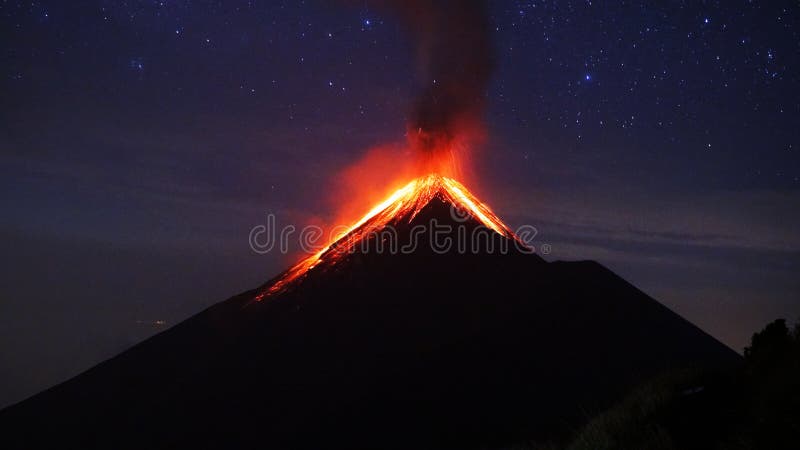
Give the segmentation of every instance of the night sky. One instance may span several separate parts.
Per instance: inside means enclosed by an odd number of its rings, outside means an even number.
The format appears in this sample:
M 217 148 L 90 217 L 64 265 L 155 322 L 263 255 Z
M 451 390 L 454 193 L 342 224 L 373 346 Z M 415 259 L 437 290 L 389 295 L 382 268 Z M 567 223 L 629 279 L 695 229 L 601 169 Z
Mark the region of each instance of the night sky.
M 12 403 L 79 372 L 211 304 L 263 283 L 298 256 L 252 253 L 247 234 L 271 212 L 280 223 L 301 225 L 335 215 L 331 179 L 375 146 L 404 140 L 409 111 L 419 87 L 413 44 L 402 21 L 370 1 L 0 1 L 0 209 L 0 255 L 0 406 Z M 551 250 L 546 259 L 596 259 L 739 352 L 753 332 L 777 317 L 800 318 L 800 11 L 798 1 L 548 1 L 491 1 L 490 19 L 496 66 L 485 94 L 488 140 L 476 158 L 477 192 L 511 227 L 529 223 L 540 230 L 534 244 Z

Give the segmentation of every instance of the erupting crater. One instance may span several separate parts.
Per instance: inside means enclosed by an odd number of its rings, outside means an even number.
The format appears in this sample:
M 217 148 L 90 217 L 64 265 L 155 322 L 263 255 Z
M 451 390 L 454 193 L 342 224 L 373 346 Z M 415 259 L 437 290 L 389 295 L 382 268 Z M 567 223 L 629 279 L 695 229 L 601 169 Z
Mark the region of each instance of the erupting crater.
M 313 269 L 322 266 L 330 267 L 336 265 L 345 255 L 349 254 L 363 241 L 389 227 L 411 223 L 418 214 L 432 201 L 436 199 L 450 206 L 451 210 L 463 217 L 468 217 L 503 237 L 520 242 L 515 234 L 483 203 L 470 192 L 464 185 L 453 179 L 437 174 L 429 174 L 413 180 L 370 209 L 362 218 L 351 225 L 322 249 L 291 267 L 259 292 L 254 299 L 258 301 L 284 291 Z

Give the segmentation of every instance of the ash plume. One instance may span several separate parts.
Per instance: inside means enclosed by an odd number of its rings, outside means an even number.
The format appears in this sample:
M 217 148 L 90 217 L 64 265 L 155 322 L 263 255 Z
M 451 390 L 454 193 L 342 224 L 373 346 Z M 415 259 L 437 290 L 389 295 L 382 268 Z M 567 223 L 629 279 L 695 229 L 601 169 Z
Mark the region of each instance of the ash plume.
M 494 60 L 487 0 L 384 0 L 385 5 L 402 17 L 415 42 L 420 91 L 412 107 L 409 125 L 409 133 L 418 135 L 414 138 L 421 149 L 430 151 L 436 147 L 446 147 L 459 133 L 459 127 L 472 126 L 480 122 L 485 100 L 485 92 L 491 76 Z

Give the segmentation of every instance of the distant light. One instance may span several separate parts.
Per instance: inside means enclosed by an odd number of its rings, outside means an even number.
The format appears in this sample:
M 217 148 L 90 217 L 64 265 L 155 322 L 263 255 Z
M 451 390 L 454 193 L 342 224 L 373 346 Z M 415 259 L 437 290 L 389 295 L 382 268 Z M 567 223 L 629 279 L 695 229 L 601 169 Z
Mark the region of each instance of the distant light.
M 590 74 L 586 74 L 585 76 L 585 80 L 587 81 L 591 81 L 591 76 Z
M 155 326 L 163 326 L 167 324 L 168 323 L 164 320 L 159 319 L 155 320 L 136 320 L 136 324 Z
M 707 24 L 711 21 L 710 20 L 709 18 L 704 18 L 704 23 Z

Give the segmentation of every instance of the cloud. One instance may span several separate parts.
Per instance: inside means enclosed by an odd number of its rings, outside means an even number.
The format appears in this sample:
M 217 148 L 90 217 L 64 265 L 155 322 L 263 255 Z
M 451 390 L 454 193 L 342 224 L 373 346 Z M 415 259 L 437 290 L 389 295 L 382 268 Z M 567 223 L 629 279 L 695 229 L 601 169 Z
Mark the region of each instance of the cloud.
M 546 239 L 548 233 L 561 239 L 590 240 L 601 242 L 622 242 L 676 245 L 715 248 L 748 249 L 757 251 L 800 252 L 800 236 L 797 225 L 800 221 L 800 210 L 794 206 L 800 204 L 800 191 L 751 190 L 747 191 L 716 191 L 698 195 L 678 194 L 662 197 L 623 193 L 585 192 L 569 195 L 553 191 L 540 191 L 524 195 L 506 196 L 507 201 L 501 205 L 502 210 L 512 212 L 515 221 L 529 223 L 539 227 L 540 237 Z

